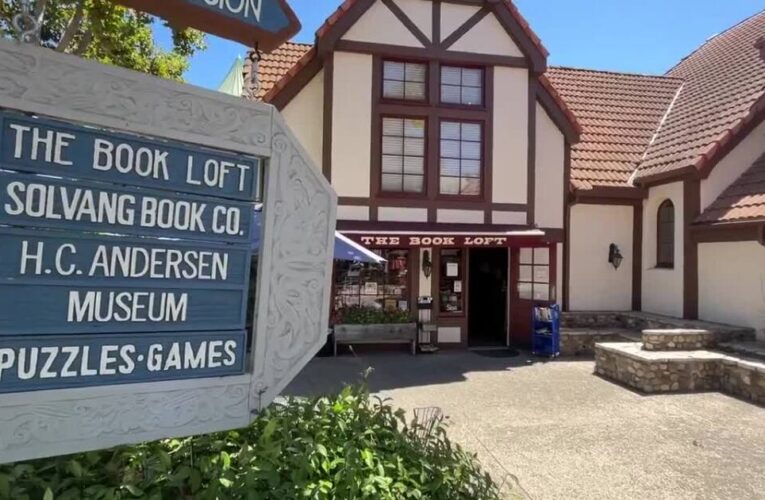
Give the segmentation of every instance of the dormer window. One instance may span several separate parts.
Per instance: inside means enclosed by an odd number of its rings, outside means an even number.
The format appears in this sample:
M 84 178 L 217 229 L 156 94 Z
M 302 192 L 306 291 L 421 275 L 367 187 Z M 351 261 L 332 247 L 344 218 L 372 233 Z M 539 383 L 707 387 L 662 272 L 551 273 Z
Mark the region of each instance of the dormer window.
M 469 68 L 449 66 L 441 66 L 441 102 L 445 104 L 452 104 L 468 106 L 483 106 L 484 82 L 484 73 L 483 69 L 477 68 Z
M 383 68 L 383 98 L 388 99 L 422 102 L 426 100 L 426 95 L 427 65 L 420 63 L 403 62 L 391 61 L 384 61 Z

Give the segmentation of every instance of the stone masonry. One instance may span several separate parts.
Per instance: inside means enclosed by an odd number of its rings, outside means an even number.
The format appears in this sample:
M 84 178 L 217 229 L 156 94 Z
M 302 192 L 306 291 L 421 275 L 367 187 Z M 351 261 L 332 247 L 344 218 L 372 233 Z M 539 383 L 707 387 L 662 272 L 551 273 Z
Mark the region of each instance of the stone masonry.
M 643 349 L 650 351 L 691 351 L 711 348 L 716 345 L 715 335 L 711 332 L 707 330 L 691 330 L 674 329 L 670 330 L 643 330 L 642 335 Z

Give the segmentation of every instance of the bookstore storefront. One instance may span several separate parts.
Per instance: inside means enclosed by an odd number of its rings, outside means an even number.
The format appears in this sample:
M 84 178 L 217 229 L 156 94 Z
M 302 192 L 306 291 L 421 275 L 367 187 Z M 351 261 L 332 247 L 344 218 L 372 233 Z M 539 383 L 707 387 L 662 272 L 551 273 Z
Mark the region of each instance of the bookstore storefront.
M 437 339 L 432 340 L 442 347 L 528 346 L 531 340 L 531 310 L 534 305 L 556 302 L 558 293 L 557 244 L 547 241 L 543 231 L 531 230 L 505 233 L 469 234 L 426 234 L 343 232 L 346 236 L 374 251 L 387 260 L 379 265 L 351 262 L 337 262 L 334 275 L 333 310 L 338 317 L 345 308 L 359 307 L 388 312 L 397 316 L 431 323 L 437 326 Z M 432 299 L 431 307 L 422 307 L 428 298 Z

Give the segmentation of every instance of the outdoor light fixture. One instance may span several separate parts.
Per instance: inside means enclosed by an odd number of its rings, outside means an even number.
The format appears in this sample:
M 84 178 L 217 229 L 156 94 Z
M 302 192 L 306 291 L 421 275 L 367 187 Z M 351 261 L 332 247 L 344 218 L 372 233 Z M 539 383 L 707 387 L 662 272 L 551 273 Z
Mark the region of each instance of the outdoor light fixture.
M 609 250 L 609 263 L 611 263 L 615 269 L 619 268 L 623 260 L 623 257 L 618 246 L 616 244 L 612 243 Z
M 432 271 L 433 265 L 431 259 L 431 255 L 429 250 L 425 250 L 423 253 L 422 269 L 423 273 L 426 278 L 430 278 Z

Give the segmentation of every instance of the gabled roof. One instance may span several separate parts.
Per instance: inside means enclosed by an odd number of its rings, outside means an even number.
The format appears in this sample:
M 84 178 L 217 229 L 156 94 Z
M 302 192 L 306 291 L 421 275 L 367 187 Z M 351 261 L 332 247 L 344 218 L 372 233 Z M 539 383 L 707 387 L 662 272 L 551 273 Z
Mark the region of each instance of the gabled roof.
M 765 93 L 765 65 L 758 43 L 765 33 L 765 12 L 764 10 L 711 39 L 669 71 L 666 76 L 684 79 L 684 85 L 652 144 L 647 149 L 645 158 L 639 166 L 635 178 L 639 183 L 694 169 L 703 173 L 712 167 L 726 151 L 726 146 L 736 139 L 747 123 L 755 117 L 758 107 L 762 106 Z
M 272 52 L 267 54 L 263 54 L 258 66 L 259 80 L 260 85 L 258 89 L 253 88 L 253 83 L 250 73 L 252 65 L 252 59 L 256 55 L 252 52 L 250 53 L 248 59 L 245 70 L 245 81 L 249 87 L 251 96 L 257 100 L 266 100 L 265 97 L 276 85 L 281 80 L 292 70 L 296 69 L 297 63 L 312 49 L 312 45 L 299 43 L 287 42 Z
M 743 222 L 765 220 L 765 153 L 749 169 L 730 186 L 697 218 L 695 222 L 708 224 L 720 223 Z
M 649 143 L 682 83 L 680 79 L 658 76 L 619 73 L 562 67 L 550 67 L 546 74 L 577 118 L 583 129 L 580 142 L 572 148 L 572 164 L 571 181 L 574 188 L 580 190 L 591 190 L 595 188 L 630 188 L 629 179 L 640 162 Z

